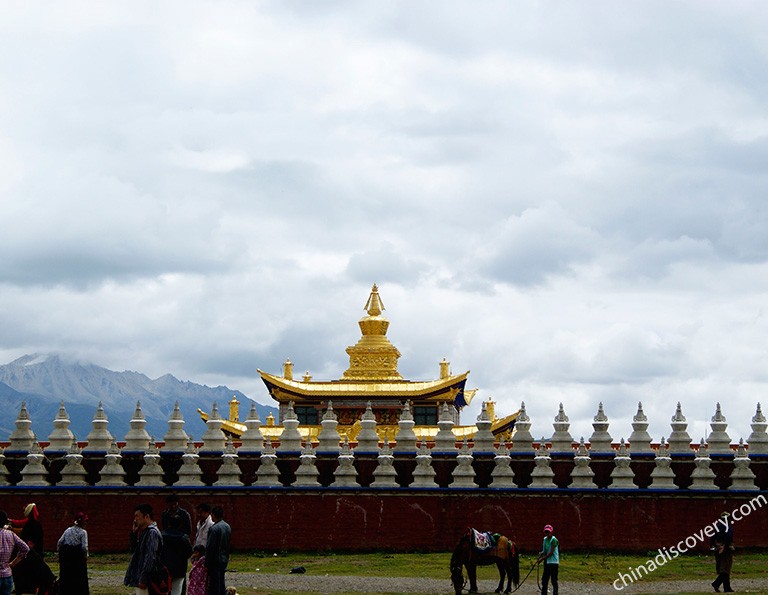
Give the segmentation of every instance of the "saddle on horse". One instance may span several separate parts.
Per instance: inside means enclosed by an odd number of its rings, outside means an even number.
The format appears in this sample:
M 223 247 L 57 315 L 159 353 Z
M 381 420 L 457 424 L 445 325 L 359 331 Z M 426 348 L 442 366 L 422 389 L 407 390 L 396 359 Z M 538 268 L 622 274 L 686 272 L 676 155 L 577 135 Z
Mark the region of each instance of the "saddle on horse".
M 479 552 L 487 552 L 495 547 L 500 536 L 499 534 L 494 534 L 490 532 L 481 532 L 473 528 L 469 528 L 471 542 L 474 549 Z
M 502 559 L 510 558 L 512 553 L 508 538 L 498 533 L 486 532 L 480 532 L 473 528 L 469 529 L 471 543 L 474 550 L 481 553 L 491 554 Z

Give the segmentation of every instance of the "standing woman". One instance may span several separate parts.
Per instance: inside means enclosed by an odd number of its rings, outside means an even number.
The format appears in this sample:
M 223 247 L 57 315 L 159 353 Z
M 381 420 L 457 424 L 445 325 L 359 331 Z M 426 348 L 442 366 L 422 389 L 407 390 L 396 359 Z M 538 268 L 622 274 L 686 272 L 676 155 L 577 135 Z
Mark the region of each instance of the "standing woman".
M 29 549 L 28 555 L 13 568 L 13 579 L 17 593 L 36 592 L 39 588 L 54 582 L 55 577 L 43 558 L 43 529 L 38 509 L 35 503 L 30 503 L 25 506 L 23 513 L 24 519 L 9 521 L 22 540 L 28 545 Z
M 81 511 L 75 517 L 73 525 L 66 529 L 60 538 L 57 545 L 60 569 L 59 588 L 60 595 L 89 595 L 89 589 L 87 571 L 88 545 L 88 535 L 84 527 L 89 517 Z
M 24 509 L 24 518 L 17 520 L 11 520 L 11 525 L 18 530 L 19 537 L 34 551 L 41 557 L 44 557 L 43 544 L 43 528 L 39 518 L 39 512 L 35 503 L 28 503 Z

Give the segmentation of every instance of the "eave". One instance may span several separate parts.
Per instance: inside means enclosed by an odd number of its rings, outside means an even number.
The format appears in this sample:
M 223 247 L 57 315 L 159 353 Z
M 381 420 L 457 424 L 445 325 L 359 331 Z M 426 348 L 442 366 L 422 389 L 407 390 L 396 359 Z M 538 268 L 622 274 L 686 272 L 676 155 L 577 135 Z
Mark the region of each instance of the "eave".
M 462 390 L 468 376 L 469 372 L 431 381 L 366 381 L 360 380 L 306 381 L 289 380 L 285 378 L 258 370 L 272 397 L 279 402 L 287 402 L 291 400 L 326 400 L 355 398 L 376 400 L 388 398 L 402 400 L 439 400 L 440 396 L 454 398 L 457 393 Z

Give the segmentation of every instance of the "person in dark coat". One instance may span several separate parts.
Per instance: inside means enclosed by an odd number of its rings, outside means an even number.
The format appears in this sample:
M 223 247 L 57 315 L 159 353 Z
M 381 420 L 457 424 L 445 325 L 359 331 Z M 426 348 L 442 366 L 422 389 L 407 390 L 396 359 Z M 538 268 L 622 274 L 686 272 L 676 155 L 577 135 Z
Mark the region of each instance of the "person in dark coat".
M 44 560 L 43 539 L 43 527 L 41 522 L 38 508 L 35 503 L 30 503 L 25 506 L 23 519 L 10 521 L 14 531 L 29 546 L 29 553 L 13 570 L 13 578 L 17 592 L 21 593 L 30 592 L 47 592 L 55 580 L 55 576 Z
M 18 533 L 20 538 L 33 550 L 41 557 L 44 557 L 43 542 L 43 527 L 39 517 L 40 517 L 38 509 L 35 503 L 28 503 L 24 509 L 24 519 L 14 519 L 9 521 L 14 529 L 19 529 Z
M 730 583 L 730 574 L 732 569 L 733 559 L 733 525 L 730 521 L 730 516 L 728 512 L 723 512 L 717 524 L 718 528 L 718 532 L 711 538 L 711 548 L 715 551 L 716 570 L 717 576 L 715 581 L 711 584 L 715 591 L 719 593 L 719 587 L 723 585 L 723 592 L 733 592 Z
M 170 528 L 169 524 L 171 517 L 176 516 L 180 517 L 182 522 L 181 529 L 182 532 L 191 537 L 193 535 L 192 530 L 192 524 L 191 517 L 188 511 L 181 507 L 179 503 L 179 498 L 177 494 L 171 494 L 166 499 L 167 507 L 165 511 L 163 511 L 161 518 L 161 529 L 166 530 Z
M 149 595 L 148 586 L 155 571 L 163 565 L 161 556 L 163 545 L 162 535 L 153 519 L 153 510 L 149 504 L 143 504 L 135 507 L 133 527 L 131 535 L 131 542 L 132 556 L 124 580 L 124 584 L 135 588 L 135 595 Z
M 168 518 L 168 528 L 162 532 L 163 542 L 163 553 L 164 561 L 172 577 L 172 584 L 171 595 L 181 595 L 187 571 L 188 564 L 188 560 L 192 553 L 192 547 L 188 535 L 183 532 L 182 527 L 184 522 L 180 515 L 174 515 Z
M 87 571 L 88 545 L 88 537 L 85 526 L 89 516 L 81 512 L 76 515 L 73 525 L 64 531 L 57 544 L 60 571 L 59 578 L 59 595 L 89 595 L 89 587 Z
M 208 571 L 208 588 L 207 595 L 226 595 L 225 576 L 229 557 L 231 534 L 231 527 L 223 519 L 223 509 L 217 505 L 211 509 L 211 516 L 214 523 L 209 529 L 205 551 L 205 565 Z

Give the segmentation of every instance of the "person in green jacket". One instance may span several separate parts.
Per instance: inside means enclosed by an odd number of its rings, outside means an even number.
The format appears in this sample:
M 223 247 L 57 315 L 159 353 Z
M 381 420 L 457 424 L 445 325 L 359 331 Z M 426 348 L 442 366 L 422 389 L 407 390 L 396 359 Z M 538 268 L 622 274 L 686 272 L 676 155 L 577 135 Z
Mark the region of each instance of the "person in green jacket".
M 559 542 L 553 533 L 553 527 L 547 523 L 544 528 L 544 536 L 542 550 L 538 556 L 537 563 L 544 562 L 544 568 L 542 576 L 542 586 L 541 595 L 547 595 L 548 585 L 551 578 L 552 586 L 552 595 L 558 595 L 559 546 Z

